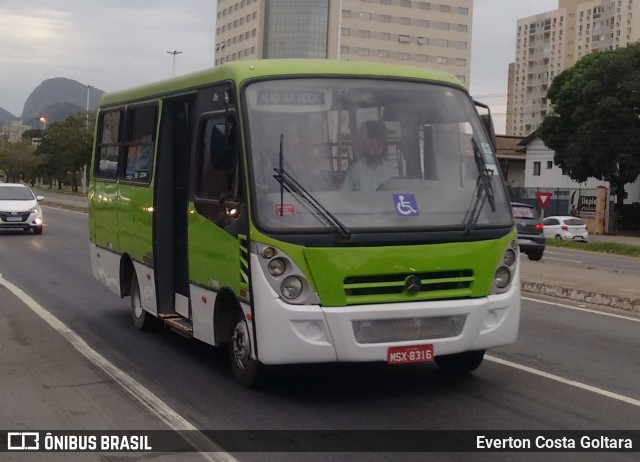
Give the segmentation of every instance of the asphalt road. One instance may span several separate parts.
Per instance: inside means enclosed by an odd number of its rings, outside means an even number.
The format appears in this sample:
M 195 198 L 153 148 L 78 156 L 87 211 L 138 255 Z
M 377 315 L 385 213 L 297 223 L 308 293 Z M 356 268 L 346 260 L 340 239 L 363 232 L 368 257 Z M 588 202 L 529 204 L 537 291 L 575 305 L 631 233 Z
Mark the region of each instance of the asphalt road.
M 632 317 L 614 317 L 569 308 L 541 300 L 524 298 L 520 337 L 517 344 L 492 351 L 484 364 L 471 376 L 459 378 L 444 376 L 432 365 L 390 368 L 385 365 L 345 365 L 291 366 L 278 368 L 265 391 L 252 391 L 241 388 L 233 381 L 225 353 L 168 331 L 141 333 L 132 328 L 127 299 L 121 300 L 93 279 L 88 254 L 87 215 L 45 208 L 47 226 L 41 236 L 6 233 L 0 234 L 0 273 L 70 327 L 90 345 L 153 392 L 198 429 L 359 430 L 373 429 L 594 430 L 638 429 L 640 413 L 640 322 Z M 417 454 L 335 454 L 301 453 L 264 455 L 245 453 L 233 455 L 241 461 L 274 460 L 291 461 L 308 460 L 425 460 Z M 612 454 L 580 453 L 580 461 L 637 460 L 637 454 Z M 520 453 L 517 460 L 575 460 L 577 454 L 542 454 Z M 508 453 L 474 454 L 473 460 L 510 461 L 516 455 Z M 429 454 L 429 460 L 470 460 L 469 453 L 440 454 Z
M 615 255 L 565 248 L 547 246 L 544 253 L 543 259 L 559 262 L 568 267 L 576 267 L 597 269 L 627 274 L 640 276 L 640 259 L 638 258 Z

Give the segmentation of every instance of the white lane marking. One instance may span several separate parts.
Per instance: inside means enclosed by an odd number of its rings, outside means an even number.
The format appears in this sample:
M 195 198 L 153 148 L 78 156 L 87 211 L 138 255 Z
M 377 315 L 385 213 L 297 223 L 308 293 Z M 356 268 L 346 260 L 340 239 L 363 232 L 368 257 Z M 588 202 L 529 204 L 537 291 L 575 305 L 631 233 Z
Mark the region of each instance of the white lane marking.
M 68 213 L 72 213 L 86 215 L 88 214 L 88 212 L 84 212 L 69 210 L 57 207 L 46 205 L 42 205 L 41 207 L 53 209 L 66 212 Z
M 546 255 L 544 255 L 544 258 L 548 260 L 553 260 L 569 262 L 582 263 L 582 261 L 574 260 L 563 258 L 557 258 L 549 257 Z
M 488 355 L 485 355 L 485 359 L 500 364 L 542 377 L 594 393 L 605 397 L 621 401 L 625 403 L 640 407 L 640 400 L 632 398 L 605 390 L 579 382 L 561 377 L 557 375 L 548 373 L 526 366 L 515 363 L 496 357 Z
M 183 438 L 189 442 L 196 449 L 203 447 L 218 447 L 190 423 L 159 398 L 152 392 L 116 366 L 110 361 L 88 345 L 82 338 L 61 321 L 39 304 L 24 291 L 7 280 L 0 273 L 0 283 L 17 297 L 26 305 L 66 339 L 76 349 L 139 402 L 173 430 L 187 430 L 191 432 L 183 434 Z M 200 451 L 200 455 L 210 462 L 239 462 L 235 458 L 221 449 L 207 453 Z
M 574 306 L 559 303 L 540 299 L 534 298 L 524 297 L 520 297 L 524 300 L 532 301 L 541 303 L 570 309 L 599 315 L 612 317 L 636 322 L 640 322 L 640 318 L 636 318 L 617 314 L 590 309 Z

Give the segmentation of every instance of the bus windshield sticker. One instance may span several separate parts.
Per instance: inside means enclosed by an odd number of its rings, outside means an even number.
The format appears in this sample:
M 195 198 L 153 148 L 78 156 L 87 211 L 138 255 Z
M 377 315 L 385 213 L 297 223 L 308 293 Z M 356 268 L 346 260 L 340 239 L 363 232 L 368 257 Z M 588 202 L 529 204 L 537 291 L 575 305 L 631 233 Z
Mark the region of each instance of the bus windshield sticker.
M 274 205 L 274 214 L 277 216 L 292 216 L 296 215 L 296 209 L 294 204 L 282 204 L 282 205 L 279 203 Z
M 419 213 L 416 198 L 414 194 L 393 194 L 393 197 L 397 214 L 400 216 L 419 216 Z

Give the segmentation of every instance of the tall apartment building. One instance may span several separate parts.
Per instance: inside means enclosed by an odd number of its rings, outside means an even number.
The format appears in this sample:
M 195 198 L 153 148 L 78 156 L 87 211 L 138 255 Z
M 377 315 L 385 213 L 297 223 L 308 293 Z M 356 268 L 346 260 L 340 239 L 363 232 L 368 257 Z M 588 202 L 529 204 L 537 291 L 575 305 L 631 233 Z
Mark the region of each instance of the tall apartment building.
M 572 66 L 582 57 L 594 51 L 612 50 L 640 40 L 640 0 L 559 0 L 559 9 L 524 18 L 517 21 L 517 35 L 515 61 L 509 67 L 509 86 L 507 98 L 507 112 L 506 135 L 526 136 L 536 130 L 551 105 L 546 96 L 551 80 L 562 71 Z
M 363 60 L 407 64 L 440 69 L 456 76 L 469 86 L 473 0 L 441 0 L 437 3 L 408 0 L 218 0 L 217 9 L 215 65 L 241 59 L 280 58 L 327 58 L 347 60 Z

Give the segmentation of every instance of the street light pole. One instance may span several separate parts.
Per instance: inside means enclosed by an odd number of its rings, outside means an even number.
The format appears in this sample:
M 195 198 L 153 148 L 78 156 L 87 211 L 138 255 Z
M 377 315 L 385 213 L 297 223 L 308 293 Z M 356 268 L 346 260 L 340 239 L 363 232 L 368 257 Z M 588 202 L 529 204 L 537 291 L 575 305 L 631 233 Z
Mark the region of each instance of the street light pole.
M 90 91 L 91 85 L 87 85 L 86 104 L 86 130 L 88 130 L 89 120 L 89 105 Z
M 180 54 L 183 52 L 181 51 L 174 50 L 172 51 L 167 51 L 166 53 L 173 55 L 173 75 L 175 78 L 175 71 L 176 55 Z
M 86 104 L 86 122 L 85 129 L 88 133 L 89 119 L 89 111 L 90 91 L 91 85 L 87 85 Z M 86 191 L 87 178 L 86 176 L 87 164 L 85 163 L 82 170 L 82 178 L 81 185 L 83 195 Z

